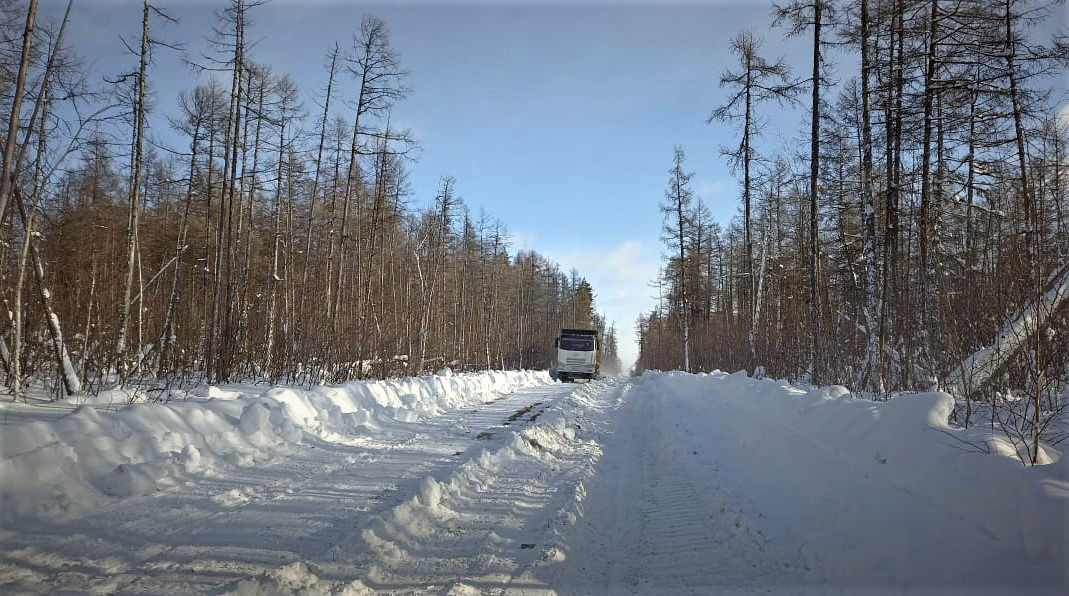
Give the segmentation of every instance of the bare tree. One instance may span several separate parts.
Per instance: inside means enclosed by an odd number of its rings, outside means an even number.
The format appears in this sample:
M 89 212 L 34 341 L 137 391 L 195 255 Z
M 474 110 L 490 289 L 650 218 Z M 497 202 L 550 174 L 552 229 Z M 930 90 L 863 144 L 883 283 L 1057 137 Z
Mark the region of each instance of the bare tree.
M 278 296 L 278 286 L 281 281 L 279 264 L 282 245 L 281 230 L 282 219 L 283 171 L 288 146 L 286 136 L 286 128 L 297 106 L 297 93 L 295 85 L 289 77 L 282 77 L 274 84 L 274 92 L 278 97 L 278 115 L 279 129 L 278 152 L 278 166 L 273 210 L 274 217 L 271 270 L 268 285 L 270 289 L 269 299 L 264 371 L 270 375 L 272 370 L 276 323 L 276 315 Z
M 726 103 L 716 108 L 706 121 L 742 121 L 742 140 L 737 150 L 721 149 L 735 167 L 741 166 L 743 173 L 743 203 L 746 269 L 748 292 L 746 296 L 748 319 L 751 327 L 750 340 L 751 354 L 756 357 L 754 344 L 757 306 L 756 299 L 756 284 L 753 262 L 753 239 L 751 217 L 751 163 L 754 159 L 753 140 L 761 131 L 761 122 L 755 111 L 756 105 L 775 99 L 781 104 L 791 101 L 799 88 L 789 80 L 790 69 L 782 59 L 772 64 L 759 54 L 761 43 L 751 32 L 741 32 L 730 41 L 731 50 L 739 59 L 739 71 L 725 70 L 720 79 L 720 87 L 730 86 L 736 90 Z
M 822 380 L 820 308 L 818 288 L 818 272 L 820 248 L 819 227 L 819 206 L 820 140 L 822 67 L 822 42 L 821 33 L 828 7 L 826 0 L 795 0 L 783 6 L 774 5 L 775 23 L 789 23 L 789 35 L 796 35 L 811 27 L 813 31 L 813 61 L 811 81 L 812 99 L 810 114 L 811 126 L 810 142 L 809 229 L 809 299 L 811 344 L 810 355 L 810 381 L 816 385 Z
M 307 287 L 309 279 L 310 266 L 313 260 L 312 253 L 313 224 L 315 220 L 315 212 L 321 178 L 323 163 L 323 155 L 326 139 L 331 100 L 340 49 L 336 42 L 329 56 L 328 78 L 324 98 L 323 112 L 320 122 L 320 130 L 314 167 L 314 176 L 309 198 L 308 217 L 305 242 L 301 283 L 301 287 Z M 303 340 L 305 320 L 310 304 L 302 303 L 295 326 L 296 342 Z M 328 303 L 330 302 L 328 290 Z
M 862 162 L 861 183 L 866 293 L 864 313 L 866 325 L 867 345 L 865 363 L 862 369 L 860 386 L 882 393 L 882 376 L 879 366 L 878 338 L 879 294 L 877 289 L 876 208 L 873 187 L 873 169 L 870 96 L 870 20 L 868 0 L 861 0 L 860 20 L 861 44 Z
M 115 351 L 115 360 L 120 382 L 124 382 L 126 373 L 125 358 L 128 322 L 137 253 L 137 237 L 140 213 L 140 196 L 144 138 L 146 74 L 149 57 L 149 19 L 150 9 L 149 0 L 143 0 L 142 31 L 139 66 L 135 81 L 136 94 L 134 106 L 134 128 L 132 146 L 132 168 L 129 191 L 128 218 L 126 229 L 126 272 L 123 285 L 123 295 L 117 318 L 117 337 Z
M 338 265 L 333 300 L 329 316 L 332 327 L 332 337 L 336 336 L 338 329 L 338 313 L 341 302 L 344 274 L 342 265 L 345 261 L 350 208 L 354 196 L 360 189 L 360 174 L 359 163 L 361 135 L 365 132 L 361 127 L 367 124 L 365 118 L 385 113 L 393 103 L 405 96 L 407 92 L 402 83 L 406 74 L 400 67 L 398 57 L 389 43 L 388 32 L 385 23 L 376 17 L 365 16 L 361 23 L 360 33 L 353 41 L 353 55 L 347 58 L 349 71 L 357 81 L 357 94 L 348 167 L 342 195 L 342 216 L 339 235 L 337 258 Z
M 676 282 L 680 306 L 683 340 L 683 371 L 690 372 L 690 309 L 688 305 L 690 298 L 686 284 L 685 268 L 688 231 L 693 193 L 689 187 L 693 174 L 684 171 L 685 154 L 682 147 L 676 146 L 674 150 L 673 166 L 669 171 L 669 183 L 664 195 L 665 201 L 659 206 L 664 217 L 662 228 L 662 239 L 666 241 L 670 249 L 678 251 L 677 274 Z

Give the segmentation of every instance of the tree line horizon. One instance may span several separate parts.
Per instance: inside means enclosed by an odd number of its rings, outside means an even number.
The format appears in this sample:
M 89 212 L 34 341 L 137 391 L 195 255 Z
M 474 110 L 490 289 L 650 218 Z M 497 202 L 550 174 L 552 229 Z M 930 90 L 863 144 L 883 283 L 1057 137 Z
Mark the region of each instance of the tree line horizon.
M 0 0 L 0 114 L 5 125 L 0 191 L 0 295 L 8 315 L 0 318 L 0 355 L 6 388 L 16 400 L 37 384 L 59 397 L 130 385 L 155 399 L 168 399 L 173 387 L 240 380 L 313 384 L 430 373 L 446 367 L 458 370 L 549 368 L 555 356 L 554 339 L 561 326 L 598 329 L 609 369 L 618 370 L 616 330 L 596 309 L 593 288 L 577 270 L 568 271 L 532 250 L 510 251 L 507 226 L 486 213 L 472 214 L 447 174 L 427 205 L 418 205 L 406 179 L 416 138 L 391 124 L 391 108 L 408 95 L 405 70 L 382 20 L 366 14 L 346 47 L 336 42 L 326 55 L 322 88 L 315 91 L 315 109 L 308 109 L 291 77 L 257 61 L 246 35 L 261 0 L 221 1 L 205 55 L 188 61 L 201 80 L 178 97 L 178 111 L 165 117 L 176 146 L 164 147 L 148 138 L 146 116 L 152 109 L 153 52 L 184 50 L 165 39 L 167 24 L 175 20 L 149 0 L 140 3 L 140 45 L 128 44 L 130 63 L 97 79 L 63 39 L 73 1 L 57 23 L 37 23 L 38 0 Z

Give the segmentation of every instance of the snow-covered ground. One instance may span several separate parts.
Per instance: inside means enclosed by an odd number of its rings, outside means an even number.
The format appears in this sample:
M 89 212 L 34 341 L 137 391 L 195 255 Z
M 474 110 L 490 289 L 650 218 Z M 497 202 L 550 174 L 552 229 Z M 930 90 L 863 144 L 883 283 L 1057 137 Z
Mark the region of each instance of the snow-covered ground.
M 664 373 L 578 385 L 554 383 L 546 374 L 498 372 L 340 385 L 313 389 L 226 387 L 199 392 L 208 397 L 164 404 L 6 406 L 0 413 L 0 592 L 517 594 L 894 593 L 1062 593 L 1069 588 L 1069 459 L 1049 449 L 1047 465 L 1028 468 L 1009 456 L 991 433 L 947 427 L 952 401 L 943 394 L 913 395 L 879 403 L 855 399 L 842 388 L 803 389 L 741 375 Z
M 913 593 L 972 594 L 1069 593 L 1069 472 L 1066 458 L 1052 465 L 1027 468 L 1008 455 L 984 454 L 969 445 L 991 439 L 985 431 L 950 429 L 946 423 L 953 402 L 944 394 L 912 395 L 881 403 L 854 399 L 840 386 L 807 391 L 769 380 L 755 381 L 742 375 L 670 373 L 644 376 L 631 384 L 588 493 L 587 513 L 569 537 L 563 564 L 542 577 L 556 576 L 561 593 L 607 594 L 754 593 Z

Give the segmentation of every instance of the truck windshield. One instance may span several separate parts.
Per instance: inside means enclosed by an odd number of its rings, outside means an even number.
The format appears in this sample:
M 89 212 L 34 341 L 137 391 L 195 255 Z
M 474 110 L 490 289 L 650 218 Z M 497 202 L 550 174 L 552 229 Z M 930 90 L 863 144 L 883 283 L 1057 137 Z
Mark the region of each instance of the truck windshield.
M 559 344 L 559 348 L 562 350 L 573 351 L 594 351 L 594 342 L 592 338 L 562 337 Z

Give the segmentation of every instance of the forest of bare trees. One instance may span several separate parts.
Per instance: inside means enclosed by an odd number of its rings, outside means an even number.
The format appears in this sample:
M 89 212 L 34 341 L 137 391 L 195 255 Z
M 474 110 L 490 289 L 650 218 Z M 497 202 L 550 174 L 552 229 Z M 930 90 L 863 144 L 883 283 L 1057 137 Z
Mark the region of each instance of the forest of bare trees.
M 819 384 L 838 383 L 882 397 L 891 391 L 948 388 L 968 400 L 967 424 L 974 397 L 1002 396 L 1022 406 L 1003 412 L 1033 455 L 1037 437 L 1056 412 L 1065 408 L 1069 363 L 1069 121 L 1058 113 L 1069 54 L 1063 31 L 1043 37 L 1038 26 L 1064 15 L 1065 4 L 1046 0 L 793 0 L 771 9 L 772 33 L 807 38 L 813 53 L 813 73 L 794 73 L 764 54 L 759 38 L 744 31 L 729 43 L 735 57 L 719 81 L 730 99 L 712 109 L 711 123 L 734 127 L 740 146 L 723 150 L 742 182 L 740 216 L 718 225 L 700 203 L 690 208 L 682 251 L 675 231 L 666 237 L 670 256 L 662 272 L 666 300 L 639 320 L 640 354 L 637 370 L 686 367 L 680 331 L 689 328 L 689 369 L 746 370 Z M 777 150 L 754 125 L 765 110 L 780 109 L 776 102 L 793 105 L 806 116 L 805 130 L 796 130 L 797 146 L 809 151 Z M 669 175 L 668 193 L 677 195 L 678 150 Z M 826 75 L 830 59 L 838 64 L 834 81 Z M 673 212 L 665 224 L 677 225 Z
M 350 39 L 327 48 L 320 89 L 302 96 L 291 77 L 257 61 L 248 33 L 262 0 L 227 0 L 217 14 L 208 54 L 185 56 L 202 81 L 179 96 L 179 111 L 155 120 L 169 123 L 168 131 L 150 131 L 146 116 L 153 110 L 153 54 L 185 51 L 165 38 L 172 18 L 146 0 L 139 7 L 139 43 L 128 43 L 128 68 L 101 76 L 91 73 L 62 39 L 71 8 L 58 22 L 37 22 L 37 1 L 0 0 L 0 110 L 4 123 L 0 199 L 0 291 L 0 357 L 6 389 L 16 400 L 31 386 L 48 388 L 54 397 L 132 384 L 166 398 L 166 388 L 192 383 L 244 380 L 315 383 L 422 373 L 448 367 L 460 370 L 550 367 L 554 356 L 553 339 L 561 326 L 596 326 L 614 353 L 615 332 L 595 310 L 593 288 L 575 271 L 568 272 L 531 250 L 511 253 L 507 227 L 487 214 L 473 215 L 460 196 L 461 183 L 444 175 L 435 197 L 414 197 L 406 179 L 416 139 L 391 124 L 391 108 L 408 94 L 404 65 L 392 47 L 385 22 L 367 15 Z M 158 139 L 179 139 L 173 147 Z

